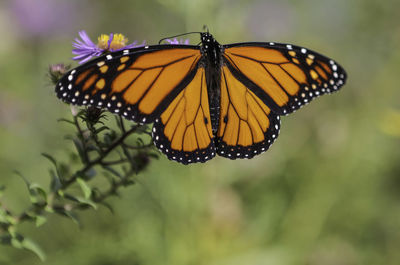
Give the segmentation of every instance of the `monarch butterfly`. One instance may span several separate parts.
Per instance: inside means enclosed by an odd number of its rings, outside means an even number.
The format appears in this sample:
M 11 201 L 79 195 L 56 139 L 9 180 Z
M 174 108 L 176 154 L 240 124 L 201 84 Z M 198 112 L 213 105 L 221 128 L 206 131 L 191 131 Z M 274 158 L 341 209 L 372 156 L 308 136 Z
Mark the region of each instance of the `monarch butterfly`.
M 57 96 L 66 102 L 78 105 L 89 105 L 105 108 L 132 121 L 142 123 L 153 123 L 152 135 L 155 146 L 170 159 L 185 164 L 208 161 L 217 154 L 231 159 L 244 158 L 251 158 L 266 151 L 277 138 L 280 128 L 280 116 L 290 114 L 320 95 L 336 91 L 346 82 L 346 74 L 343 68 L 333 60 L 313 51 L 295 45 L 275 43 L 251 42 L 220 45 L 209 32 L 200 32 L 201 44 L 197 45 L 162 44 L 122 50 L 105 54 L 70 71 L 63 76 L 56 86 Z

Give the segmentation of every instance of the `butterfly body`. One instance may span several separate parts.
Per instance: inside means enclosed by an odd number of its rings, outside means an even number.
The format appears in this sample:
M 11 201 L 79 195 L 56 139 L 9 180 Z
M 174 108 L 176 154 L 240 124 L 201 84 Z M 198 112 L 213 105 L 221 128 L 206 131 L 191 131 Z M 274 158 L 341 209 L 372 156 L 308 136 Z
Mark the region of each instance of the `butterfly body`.
M 200 48 L 203 57 L 204 63 L 200 65 L 205 68 L 205 74 L 207 85 L 208 96 L 210 108 L 210 113 L 211 123 L 213 135 L 216 135 L 219 125 L 220 101 L 220 93 L 221 71 L 220 71 L 222 64 L 222 52 L 223 47 L 217 42 L 211 34 L 207 33 L 201 33 L 201 39 L 202 45 Z
M 252 42 L 220 45 L 209 32 L 201 34 L 201 45 L 157 45 L 123 50 L 107 54 L 84 64 L 67 73 L 56 86 L 57 96 L 66 102 L 79 105 L 89 105 L 105 108 L 130 120 L 143 123 L 153 123 L 152 135 L 155 145 L 170 159 L 185 164 L 208 161 L 217 154 L 231 159 L 242 158 L 251 158 L 266 151 L 277 138 L 280 128 L 280 115 L 290 114 L 320 95 L 336 91 L 345 83 L 346 74 L 343 68 L 334 61 L 320 54 L 302 47 L 288 44 Z

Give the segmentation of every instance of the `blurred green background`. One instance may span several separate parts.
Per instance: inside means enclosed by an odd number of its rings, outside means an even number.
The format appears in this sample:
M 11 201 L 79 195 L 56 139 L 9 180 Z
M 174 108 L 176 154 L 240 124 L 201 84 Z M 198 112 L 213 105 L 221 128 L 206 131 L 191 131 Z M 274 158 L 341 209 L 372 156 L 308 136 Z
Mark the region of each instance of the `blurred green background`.
M 17 168 L 35 182 L 46 182 L 49 164 L 39 153 L 45 152 L 60 156 L 72 146 L 63 137 L 70 128 L 57 122 L 57 118 L 70 116 L 70 108 L 56 98 L 46 74 L 48 64 L 71 61 L 71 42 L 83 28 L 94 39 L 102 33 L 119 32 L 134 40 L 156 43 L 161 38 L 190 31 L 200 31 L 205 23 L 220 43 L 251 41 L 269 41 L 293 43 L 318 51 L 337 60 L 348 71 L 348 82 L 339 93 L 320 98 L 294 114 L 283 118 L 280 137 L 268 152 L 251 160 L 232 160 L 216 158 L 205 164 L 186 166 L 162 158 L 153 162 L 145 172 L 137 176 L 138 184 L 123 191 L 121 198 L 112 198 L 109 202 L 116 208 L 113 215 L 105 208 L 81 212 L 82 229 L 69 220 L 54 215 L 40 230 L 29 224 L 23 225 L 22 231 L 41 245 L 49 258 L 43 263 L 30 252 L 0 245 L 0 264 L 42 264 L 60 265 L 79 264 L 108 265 L 115 264 L 150 265 L 164 264 L 178 265 L 311 264 L 400 264 L 400 77 L 400 0 L 351 0 L 279 0 L 271 1 L 253 0 L 195 0 L 101 1 L 87 0 L 7 0 L 0 3 L 0 183 L 7 186 L 4 200 L 10 208 L 21 210 L 29 204 L 23 181 L 11 172 Z

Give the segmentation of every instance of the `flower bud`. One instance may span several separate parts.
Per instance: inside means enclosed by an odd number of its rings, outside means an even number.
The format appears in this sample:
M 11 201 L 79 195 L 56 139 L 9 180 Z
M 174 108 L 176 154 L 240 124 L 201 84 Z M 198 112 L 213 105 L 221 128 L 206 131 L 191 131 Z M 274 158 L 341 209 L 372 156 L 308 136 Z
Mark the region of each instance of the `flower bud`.
M 49 76 L 52 83 L 55 84 L 59 81 L 64 74 L 68 71 L 70 67 L 65 65 L 61 63 L 59 64 L 54 64 L 49 66 Z

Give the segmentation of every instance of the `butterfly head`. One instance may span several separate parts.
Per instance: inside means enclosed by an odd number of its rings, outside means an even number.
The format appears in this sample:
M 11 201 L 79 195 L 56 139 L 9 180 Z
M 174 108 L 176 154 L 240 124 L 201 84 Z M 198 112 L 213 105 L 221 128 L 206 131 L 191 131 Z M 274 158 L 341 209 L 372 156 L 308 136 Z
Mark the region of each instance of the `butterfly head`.
M 201 44 L 202 42 L 201 49 L 202 53 L 207 57 L 210 57 L 210 59 L 215 60 L 214 61 L 218 59 L 219 55 L 220 45 L 211 34 L 207 32 L 203 32 L 202 34 L 201 32 Z
M 201 32 L 201 38 L 202 46 L 206 49 L 213 48 L 211 47 L 219 46 L 219 44 L 211 34 L 207 32 L 203 32 L 202 34 Z

